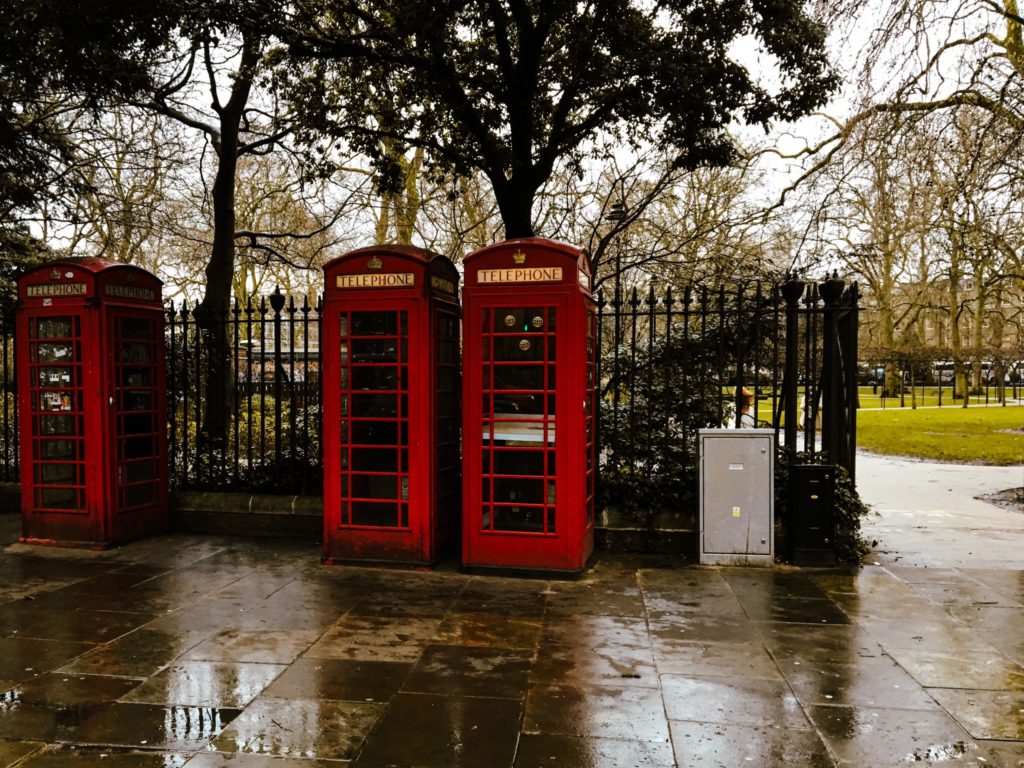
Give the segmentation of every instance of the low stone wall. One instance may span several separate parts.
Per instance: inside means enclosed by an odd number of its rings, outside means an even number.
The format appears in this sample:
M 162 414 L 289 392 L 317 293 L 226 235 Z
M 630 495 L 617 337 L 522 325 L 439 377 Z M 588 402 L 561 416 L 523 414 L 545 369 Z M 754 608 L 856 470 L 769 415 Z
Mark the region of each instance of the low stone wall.
M 171 494 L 170 503 L 171 526 L 174 530 L 194 532 L 226 533 L 242 535 L 321 539 L 323 522 L 323 503 L 321 497 L 300 496 L 254 495 L 239 493 L 197 492 L 177 492 Z
M 187 532 L 226 534 L 248 536 L 293 538 L 320 541 L 323 534 L 323 498 L 310 496 L 258 495 L 220 492 L 175 492 L 170 495 L 171 530 Z M 599 517 L 594 544 L 599 549 L 618 552 L 634 552 L 682 555 L 696 558 L 699 533 L 692 524 L 692 515 L 663 515 L 657 520 L 655 529 L 640 527 L 629 518 L 612 509 L 603 511 Z M 20 486 L 13 483 L 0 483 L 0 513 L 20 514 Z

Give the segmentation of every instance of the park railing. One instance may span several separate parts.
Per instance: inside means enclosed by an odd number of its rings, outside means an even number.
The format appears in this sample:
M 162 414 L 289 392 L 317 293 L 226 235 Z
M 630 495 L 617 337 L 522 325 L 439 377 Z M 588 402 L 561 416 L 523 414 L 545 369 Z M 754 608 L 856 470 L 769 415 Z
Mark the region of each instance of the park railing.
M 597 296 L 600 360 L 598 381 L 601 410 L 598 434 L 601 503 L 619 507 L 656 506 L 696 510 L 697 432 L 704 428 L 753 426 L 774 429 L 779 450 L 813 452 L 820 458 L 844 466 L 851 475 L 855 472 L 857 325 L 858 300 L 856 287 L 834 278 L 819 284 L 790 279 L 783 283 L 752 281 L 716 286 L 624 288 L 620 283 Z M 742 413 L 748 394 L 754 399 L 749 415 Z
M 19 478 L 19 438 L 17 426 L 17 401 L 14 359 L 14 315 L 12 302 L 0 302 L 0 400 L 0 478 L 0 482 L 17 482 Z
M 320 302 L 313 306 L 307 297 L 298 302 L 277 292 L 211 313 L 198 314 L 195 307 L 171 306 L 167 312 L 168 447 L 172 488 L 183 490 L 238 490 L 314 495 L 321 492 L 320 364 L 319 347 Z M 211 374 L 218 354 L 229 372 L 224 390 L 211 393 Z
M 635 289 L 617 285 L 610 296 L 598 293 L 600 365 L 597 385 L 601 408 L 596 441 L 605 490 L 657 487 L 645 478 L 663 478 L 666 484 L 678 483 L 696 467 L 696 430 L 701 428 L 744 425 L 742 410 L 744 388 L 754 394 L 752 417 L 756 425 L 776 430 L 779 445 L 795 451 L 822 448 L 853 472 L 856 388 L 850 375 L 856 368 L 856 290 L 840 286 L 831 306 L 823 299 L 823 286 L 791 280 L 783 284 L 755 281 L 715 287 L 704 285 Z M 169 464 L 171 487 L 177 490 L 231 490 L 313 495 L 321 492 L 320 305 L 275 293 L 197 316 L 197 307 L 183 304 L 168 306 L 166 330 Z M 17 481 L 18 466 L 12 317 L 3 314 L 0 382 L 4 395 L 0 410 L 0 479 Z M 221 390 L 210 372 L 227 369 Z

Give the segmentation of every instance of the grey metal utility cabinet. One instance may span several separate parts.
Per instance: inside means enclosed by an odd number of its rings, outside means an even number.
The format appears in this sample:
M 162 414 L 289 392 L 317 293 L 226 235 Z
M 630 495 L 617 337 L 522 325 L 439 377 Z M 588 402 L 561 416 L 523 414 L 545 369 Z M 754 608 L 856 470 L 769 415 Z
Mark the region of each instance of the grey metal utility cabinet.
M 700 563 L 716 565 L 749 565 L 772 566 L 774 562 L 774 429 L 705 429 L 698 433 L 700 469 Z

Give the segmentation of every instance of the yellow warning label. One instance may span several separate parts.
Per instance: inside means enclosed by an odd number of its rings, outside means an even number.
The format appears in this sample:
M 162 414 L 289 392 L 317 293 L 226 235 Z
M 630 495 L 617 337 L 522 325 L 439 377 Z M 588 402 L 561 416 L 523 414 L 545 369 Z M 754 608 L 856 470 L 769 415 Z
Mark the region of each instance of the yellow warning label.
M 735 505 L 732 509 L 732 516 L 735 518 L 739 518 L 741 514 L 741 512 L 740 507 L 735 507 Z

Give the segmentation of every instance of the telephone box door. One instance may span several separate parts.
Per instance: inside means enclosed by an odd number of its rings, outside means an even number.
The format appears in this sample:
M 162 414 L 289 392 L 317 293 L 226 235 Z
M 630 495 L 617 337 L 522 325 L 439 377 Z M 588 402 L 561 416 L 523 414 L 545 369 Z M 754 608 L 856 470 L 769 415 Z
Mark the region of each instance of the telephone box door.
M 95 540 L 101 533 L 96 515 L 90 512 L 88 445 L 97 425 L 87 418 L 86 394 L 93 383 L 93 360 L 87 360 L 83 348 L 83 338 L 95 330 L 88 325 L 91 318 L 78 311 L 62 308 L 19 316 L 19 348 L 28 351 L 19 367 L 19 386 L 22 393 L 22 433 L 23 508 L 25 528 L 36 538 L 85 542 Z
M 115 501 L 111 506 L 111 528 L 115 539 L 137 538 L 153 527 L 152 515 L 163 515 L 161 501 L 165 496 L 166 445 L 164 393 L 164 350 L 162 317 L 155 312 L 141 312 L 117 308 L 108 315 L 108 338 L 111 343 L 111 353 L 108 404 L 110 409 L 109 452 L 114 460 L 111 464 L 110 497 Z
M 422 531 L 418 522 L 410 522 L 410 451 L 415 455 L 418 445 L 410 443 L 410 408 L 419 407 L 415 397 L 410 401 L 410 351 L 414 353 L 422 343 L 417 324 L 409 322 L 413 307 L 412 302 L 389 302 L 387 309 L 376 309 L 371 302 L 353 303 L 332 320 L 337 324 L 336 343 L 332 345 L 338 365 L 334 374 L 324 379 L 329 397 L 336 398 L 338 444 L 325 448 L 336 452 L 336 461 L 329 462 L 336 468 L 336 476 L 331 478 L 340 507 L 336 525 L 338 529 L 400 535 L 403 547 L 419 550 Z M 379 541 L 371 547 L 378 556 L 369 559 L 382 559 Z M 352 550 L 351 557 L 356 558 L 359 553 Z

